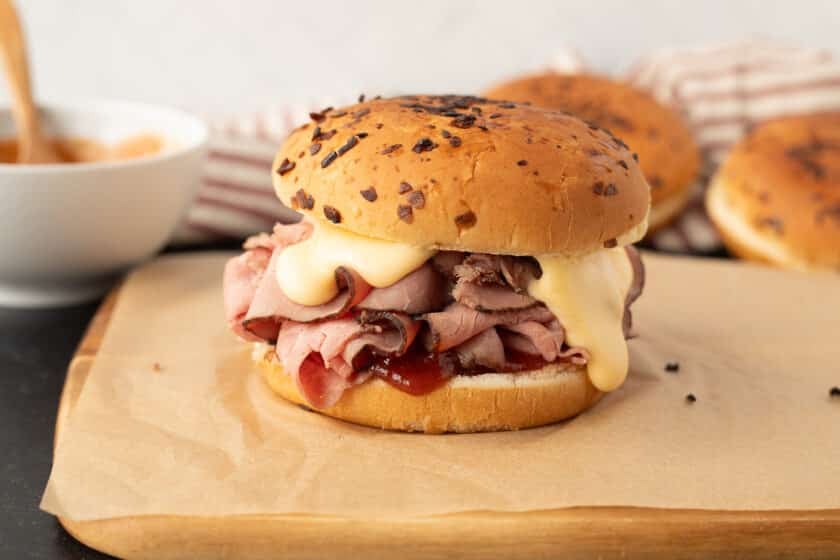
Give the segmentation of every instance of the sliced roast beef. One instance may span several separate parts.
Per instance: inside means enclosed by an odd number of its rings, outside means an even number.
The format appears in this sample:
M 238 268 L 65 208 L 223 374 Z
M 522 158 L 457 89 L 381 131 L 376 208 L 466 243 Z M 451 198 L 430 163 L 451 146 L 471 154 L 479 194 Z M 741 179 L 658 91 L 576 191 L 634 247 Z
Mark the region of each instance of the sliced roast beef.
M 511 342 L 513 349 L 532 355 L 539 355 L 547 362 L 554 361 L 561 352 L 565 337 L 564 331 L 557 320 L 552 320 L 545 324 L 534 321 L 528 321 L 512 325 L 503 326 L 505 332 L 511 336 L 504 341 Z
M 454 268 L 455 275 L 459 283 L 461 282 L 485 284 L 504 284 L 504 279 L 501 271 L 500 256 L 480 253 L 471 253 L 466 256 L 461 263 Z
M 238 336 L 249 340 L 260 340 L 243 328 L 241 321 L 246 314 L 270 259 L 271 253 L 270 249 L 260 247 L 252 249 L 228 261 L 225 266 L 223 276 L 225 315 L 229 326 Z
M 518 293 L 508 286 L 504 285 L 489 285 L 467 282 L 459 280 L 452 291 L 452 295 L 457 302 L 477 310 L 486 312 L 505 311 L 530 307 L 538 304 L 537 300 L 524 293 Z
M 319 322 L 301 323 L 290 321 L 283 322 L 277 337 L 276 352 L 284 371 L 295 378 L 301 391 L 310 403 L 321 408 L 333 405 L 346 388 L 367 376 L 360 364 L 354 365 L 362 352 L 369 350 L 374 354 L 385 355 L 400 355 L 408 349 L 416 337 L 420 324 L 403 313 L 377 312 L 365 317 L 365 322 L 349 317 Z
M 445 278 L 436 269 L 432 264 L 428 262 L 392 285 L 384 288 L 375 288 L 356 306 L 361 309 L 399 311 L 411 314 L 421 314 L 439 309 L 446 303 L 448 296 Z
M 269 239 L 273 249 L 284 248 L 302 241 L 308 238 L 311 234 L 314 226 L 308 218 L 304 217 L 299 222 L 292 224 L 276 224 Z M 248 241 L 246 241 L 245 248 L 247 249 Z M 255 237 L 260 238 L 260 236 Z
M 425 314 L 423 318 L 429 326 L 429 334 L 426 344 L 429 349 L 440 352 L 450 349 L 466 341 L 487 329 L 499 325 L 513 325 L 527 321 L 548 322 L 554 319 L 554 315 L 543 305 L 537 305 L 520 310 L 502 311 L 491 313 L 481 312 L 462 304 L 456 302 L 448 306 L 442 311 L 434 313 Z
M 531 279 L 540 276 L 539 264 L 532 258 L 503 255 L 473 253 L 461 258 L 460 262 L 454 268 L 454 274 L 461 281 L 485 284 L 492 284 L 507 285 L 517 291 L 525 291 Z
M 525 291 L 530 280 L 538 274 L 538 269 L 533 262 L 523 258 L 485 254 L 470 254 L 453 269 L 457 280 L 451 293 L 456 301 L 480 311 L 497 311 L 526 308 L 538 304 L 537 300 L 529 296 Z
M 333 405 L 346 389 L 365 380 L 370 374 L 364 371 L 376 355 L 400 356 L 410 349 L 424 324 L 428 327 L 424 343 L 428 349 L 466 370 L 484 368 L 497 371 L 514 371 L 517 366 L 509 362 L 511 350 L 540 357 L 547 362 L 559 360 L 585 365 L 589 357 L 585 349 L 567 346 L 563 327 L 546 306 L 527 294 L 527 285 L 541 273 L 538 264 L 530 258 L 444 251 L 391 286 L 374 289 L 355 272 L 344 267 L 335 270 L 339 295 L 320 306 L 302 306 L 290 300 L 281 290 L 276 277 L 278 257 L 283 249 L 310 236 L 313 225 L 306 220 L 292 225 L 278 225 L 272 233 L 252 237 L 245 243 L 246 253 L 228 261 L 224 273 L 226 318 L 236 333 L 248 339 L 275 342 L 277 355 L 285 371 L 294 377 L 304 398 L 319 409 Z M 626 336 L 632 323 L 629 308 L 644 286 L 644 270 L 637 251 L 629 246 L 626 253 L 633 269 L 633 281 L 625 300 L 624 327 Z M 410 317 L 422 313 L 420 321 Z
M 496 371 L 517 371 L 523 368 L 519 363 L 509 361 L 510 356 L 506 353 L 513 351 L 541 357 L 545 362 L 568 361 L 577 364 L 585 364 L 589 357 L 585 349 L 573 347 L 564 347 L 564 330 L 556 319 L 545 323 L 530 321 L 488 328 L 476 336 L 457 346 L 452 350 L 458 357 L 462 367 L 468 369 L 480 366 Z
M 245 329 L 254 335 L 268 342 L 274 342 L 281 321 L 288 320 L 302 323 L 339 317 L 347 313 L 349 309 L 364 299 L 372 289 L 355 271 L 342 267 L 336 268 L 336 281 L 340 290 L 334 298 L 325 304 L 314 306 L 301 305 L 289 299 L 283 292 L 277 280 L 276 269 L 280 251 L 275 251 L 257 289 L 247 313 L 242 322 Z
M 362 326 L 363 333 L 348 343 L 343 354 L 346 361 L 353 365 L 354 369 L 361 369 L 365 364 L 367 350 L 370 354 L 387 355 L 403 355 L 415 339 L 422 324 L 403 313 L 387 311 L 365 311 L 360 314 L 359 321 Z
M 541 276 L 541 271 L 539 265 L 534 258 L 524 257 L 500 256 L 500 269 L 505 282 L 517 292 L 525 292 L 531 280 Z
M 585 365 L 590 359 L 590 354 L 585 348 L 577 347 L 566 347 L 563 351 L 558 354 L 556 360 L 561 361 L 568 361 L 574 364 L 581 365 Z
M 263 249 L 274 250 L 274 243 L 270 234 L 266 233 L 260 233 L 249 237 L 245 240 L 242 246 L 246 251 L 256 249 Z
M 232 330 L 241 337 L 250 340 L 267 340 L 266 335 L 270 336 L 273 329 L 270 325 L 267 331 L 263 328 L 256 328 L 259 332 L 258 336 L 243 327 L 242 322 L 249 309 L 264 276 L 274 250 L 296 243 L 308 237 L 312 230 L 312 224 L 305 219 L 295 224 L 276 224 L 272 234 L 261 234 L 248 238 L 242 246 L 246 250 L 243 254 L 229 260 L 226 264 L 223 276 L 223 293 L 226 318 Z
M 298 389 L 308 403 L 318 408 L 328 408 L 336 403 L 347 389 L 366 380 L 369 376 L 368 374 L 358 375 L 348 378 L 343 377 L 334 370 L 327 367 L 317 354 L 309 354 L 301 364 L 296 375 L 294 375 Z
M 505 329 L 498 328 L 499 334 L 506 350 L 518 352 L 542 357 L 548 363 L 557 361 L 566 362 L 570 362 L 579 365 L 585 365 L 589 359 L 589 354 L 584 348 L 578 347 L 563 347 L 555 352 L 544 355 L 536 345 L 534 340 L 530 339 L 527 335 Z
M 500 329 L 498 331 L 504 346 L 507 350 L 535 356 L 541 354 L 539 350 L 534 343 L 525 335 L 510 330 Z
M 640 296 L 643 290 L 645 282 L 645 269 L 638 250 L 632 246 L 626 246 L 625 249 L 633 270 L 633 280 L 625 299 L 625 308 L 622 320 L 623 331 L 625 338 L 631 338 L 632 322 L 632 316 L 630 308 L 631 304 Z
M 339 399 L 345 389 L 349 387 L 355 382 L 361 382 L 365 376 L 355 375 L 352 366 L 344 360 L 342 353 L 348 342 L 363 332 L 361 325 L 351 317 L 319 323 L 305 323 L 285 322 L 279 332 L 276 343 L 276 354 L 285 372 L 294 378 L 299 389 L 308 402 L 319 408 L 329 407 Z
M 492 370 L 501 371 L 508 369 L 504 345 L 495 328 L 490 327 L 460 345 L 454 349 L 462 368 L 471 369 L 481 366 Z
M 454 281 L 455 277 L 455 268 L 463 261 L 466 256 L 466 253 L 454 251 L 440 251 L 431 259 L 432 265 L 446 278 Z
M 292 375 L 296 375 L 302 363 L 309 355 L 314 353 L 319 354 L 325 366 L 336 371 L 343 377 L 349 377 L 353 371 L 349 364 L 344 361 L 342 353 L 348 342 L 363 333 L 363 327 L 353 318 L 350 317 L 317 323 L 299 323 L 291 321 L 284 322 L 279 330 L 276 342 L 276 353 L 285 371 Z
M 246 251 L 256 249 L 267 249 L 272 252 L 275 249 L 281 249 L 300 242 L 304 240 L 310 236 L 314 227 L 312 223 L 308 218 L 305 217 L 297 223 L 287 224 L 276 223 L 271 234 L 265 233 L 261 233 L 251 236 L 244 241 L 243 247 Z

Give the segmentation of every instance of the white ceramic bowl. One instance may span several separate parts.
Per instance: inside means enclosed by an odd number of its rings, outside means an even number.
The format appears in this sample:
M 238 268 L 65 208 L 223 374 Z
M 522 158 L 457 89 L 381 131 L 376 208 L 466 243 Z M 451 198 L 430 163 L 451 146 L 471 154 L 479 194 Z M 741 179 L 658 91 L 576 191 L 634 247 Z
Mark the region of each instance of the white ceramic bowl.
M 111 144 L 136 135 L 149 133 L 160 135 L 168 146 L 160 153 L 125 161 L 46 165 L 0 164 L 0 305 L 20 307 L 58 306 L 93 299 L 103 294 L 121 272 L 156 253 L 166 242 L 193 199 L 199 185 L 208 132 L 202 120 L 181 111 L 143 104 L 104 101 L 44 105 L 41 112 L 47 134 L 63 137 L 83 137 Z M 9 110 L 0 110 L 0 137 L 7 138 L 16 134 Z

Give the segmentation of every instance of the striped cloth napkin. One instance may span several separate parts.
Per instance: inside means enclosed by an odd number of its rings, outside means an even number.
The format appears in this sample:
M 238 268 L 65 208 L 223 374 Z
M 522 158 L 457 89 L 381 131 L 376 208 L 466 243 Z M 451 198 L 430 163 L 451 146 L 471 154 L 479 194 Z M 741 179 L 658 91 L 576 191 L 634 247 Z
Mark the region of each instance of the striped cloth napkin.
M 211 131 L 207 161 L 198 195 L 172 239 L 173 245 L 193 245 L 235 238 L 241 239 L 258 232 L 270 230 L 274 223 L 293 221 L 296 214 L 279 202 L 274 193 L 270 171 L 277 148 L 293 128 L 309 119 L 309 113 L 330 105 L 344 104 L 350 102 L 332 103 L 328 100 L 320 100 L 308 105 L 276 105 L 258 113 L 209 119 Z
M 721 250 L 720 239 L 706 216 L 703 204 L 703 194 L 709 179 L 726 156 L 731 146 L 755 125 L 772 118 L 815 112 L 840 110 L 840 65 L 829 52 L 795 47 L 764 40 L 752 40 L 718 46 L 686 49 L 671 49 L 659 52 L 638 63 L 626 74 L 625 79 L 650 92 L 661 101 L 679 109 L 683 113 L 694 133 L 703 155 L 703 170 L 693 198 L 685 212 L 670 226 L 656 233 L 650 243 L 654 248 L 667 251 L 700 254 Z
M 725 156 L 730 146 L 755 124 L 779 116 L 840 109 L 840 64 L 827 52 L 790 46 L 768 41 L 752 40 L 719 46 L 659 51 L 634 65 L 624 78 L 680 110 L 694 131 L 704 156 L 704 170 L 689 208 L 673 225 L 658 232 L 649 243 L 655 248 L 668 251 L 703 254 L 721 250 L 720 242 L 703 209 L 702 194 L 708 179 Z M 278 146 L 293 127 L 306 121 L 309 113 L 330 105 L 342 105 L 353 101 L 322 99 L 307 105 L 276 105 L 258 114 L 242 115 L 211 122 L 210 152 L 202 186 L 195 202 L 172 240 L 174 244 L 195 244 L 245 236 L 269 229 L 275 221 L 290 221 L 295 215 L 275 198 L 271 184 L 270 167 Z M 558 52 L 549 65 L 553 70 L 577 73 L 586 69 L 585 63 L 575 51 L 566 49 Z

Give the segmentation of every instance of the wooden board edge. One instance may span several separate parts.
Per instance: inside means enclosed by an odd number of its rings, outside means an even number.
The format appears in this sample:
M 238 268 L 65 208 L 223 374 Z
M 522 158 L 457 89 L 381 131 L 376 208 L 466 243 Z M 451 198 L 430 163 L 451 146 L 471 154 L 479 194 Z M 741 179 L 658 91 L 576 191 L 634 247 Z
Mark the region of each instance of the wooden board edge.
M 119 282 L 105 297 L 87 327 L 70 362 L 59 400 L 54 433 L 53 446 L 57 444 L 60 428 L 66 420 L 81 391 L 93 360 L 100 346 L 117 301 L 122 282 Z
M 629 555 L 658 558 L 776 558 L 783 554 L 800 555 L 810 558 L 837 558 L 840 554 L 840 510 L 788 511 L 725 511 L 616 507 L 586 507 L 544 511 L 522 512 L 472 512 L 415 518 L 365 520 L 339 517 L 300 515 L 249 515 L 218 517 L 168 516 L 140 516 L 88 521 L 76 521 L 59 517 L 59 522 L 73 537 L 92 548 L 123 558 L 152 558 L 161 560 L 187 558 L 227 559 L 238 558 L 319 558 L 343 555 L 368 558 L 393 558 L 395 554 L 407 559 L 451 557 L 453 550 L 463 559 L 498 557 L 530 559 L 547 558 L 625 558 Z M 68 369 L 56 423 L 56 439 L 78 396 L 104 335 L 119 296 L 119 286 L 109 294 L 94 317 Z
M 61 521 L 74 537 L 91 546 L 119 557 L 169 559 L 192 558 L 264 558 L 275 557 L 308 559 L 337 557 L 418 559 L 451 557 L 456 551 L 459 558 L 482 559 L 498 557 L 530 559 L 545 558 L 624 558 L 631 556 L 658 558 L 776 558 L 785 554 L 813 558 L 836 558 L 840 547 L 840 535 L 836 530 L 840 521 L 836 512 L 716 512 L 712 523 L 708 511 L 671 511 L 631 508 L 575 508 L 563 510 L 521 513 L 469 513 L 413 519 L 369 520 L 287 515 L 202 518 L 194 517 L 152 516 L 81 522 Z

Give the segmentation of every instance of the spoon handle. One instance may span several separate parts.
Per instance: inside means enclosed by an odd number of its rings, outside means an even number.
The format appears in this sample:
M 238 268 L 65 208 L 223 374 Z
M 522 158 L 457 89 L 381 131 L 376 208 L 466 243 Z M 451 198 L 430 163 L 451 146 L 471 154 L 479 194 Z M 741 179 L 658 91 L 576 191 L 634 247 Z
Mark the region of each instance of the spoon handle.
M 39 124 L 37 109 L 33 101 L 23 34 L 12 0 L 0 0 L 0 51 L 5 73 L 12 97 L 12 112 L 18 132 L 18 163 L 51 163 L 60 162 L 61 158 L 50 143 L 42 136 Z
M 13 99 L 13 110 L 16 122 L 19 122 L 19 135 L 37 133 L 38 120 L 35 116 L 35 108 L 31 92 L 29 75 L 23 33 L 14 7 L 11 0 L 0 0 L 0 50 L 4 64 L 4 69 Z

